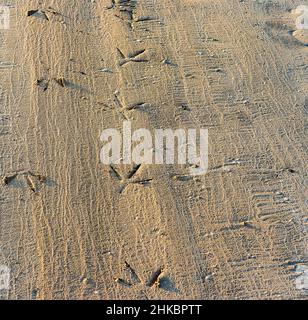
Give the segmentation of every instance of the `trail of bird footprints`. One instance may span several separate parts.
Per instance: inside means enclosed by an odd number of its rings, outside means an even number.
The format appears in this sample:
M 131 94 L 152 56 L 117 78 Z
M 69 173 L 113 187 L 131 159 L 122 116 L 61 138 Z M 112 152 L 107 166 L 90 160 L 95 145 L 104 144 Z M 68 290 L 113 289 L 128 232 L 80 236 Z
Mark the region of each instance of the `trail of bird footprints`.
M 152 20 L 150 17 L 136 17 L 135 12 L 137 2 L 133 0 L 111 0 L 111 4 L 106 8 L 109 10 L 114 10 L 115 12 L 114 16 L 127 23 L 131 30 L 133 28 L 133 23 L 135 23 Z M 110 165 L 110 174 L 113 178 L 121 183 L 119 193 L 122 194 L 129 185 L 133 184 L 138 185 L 147 186 L 151 183 L 152 179 L 134 179 L 138 172 L 142 164 L 136 164 L 126 176 L 122 176 L 113 165 Z M 129 63 L 145 63 L 150 60 L 146 57 L 147 49 L 141 49 L 125 54 L 121 49 L 117 47 L 116 50 L 119 60 L 118 64 L 120 68 Z M 125 105 L 118 96 L 118 91 L 114 95 L 114 101 L 117 106 L 116 112 L 117 110 L 125 120 L 128 120 L 127 112 L 129 111 L 148 108 L 148 104 L 144 102 L 140 102 L 129 105 Z M 132 271 L 127 264 L 126 267 Z M 119 282 L 124 281 L 119 278 Z
M 26 171 L 26 172 L 15 173 L 15 174 L 3 177 L 2 180 L 4 186 L 8 186 L 16 179 L 20 176 L 25 180 L 27 185 L 30 190 L 34 193 L 38 192 L 39 188 L 39 184 L 46 183 L 47 178 L 44 176 L 40 174 L 36 174 L 30 171 Z
M 124 271 L 125 277 L 115 277 L 114 280 L 119 284 L 123 286 L 130 287 L 132 287 L 143 282 L 141 280 L 140 278 L 134 269 L 125 261 L 124 266 Z M 161 279 L 165 270 L 161 267 L 160 267 L 152 273 L 152 274 L 149 278 L 144 284 L 148 287 L 155 287 L 160 288 L 161 286 Z
M 123 273 L 121 277 L 115 277 L 114 281 L 120 285 L 131 288 L 140 284 L 149 288 L 162 288 L 164 269 L 161 267 L 153 272 L 146 281 L 143 281 L 138 274 L 129 263 L 125 261 Z M 136 1 L 130 0 L 112 0 L 110 6 L 106 9 L 115 11 L 114 16 L 127 24 L 130 29 L 134 29 L 134 24 L 152 20 L 152 18 L 147 16 L 143 17 L 137 17 L 135 13 Z M 120 184 L 119 191 L 119 195 L 123 193 L 129 185 L 135 185 L 146 186 L 150 185 L 153 179 L 142 179 L 138 178 L 138 174 L 142 165 L 137 164 L 124 175 L 119 172 L 114 165 L 110 165 L 109 172 L 111 177 Z M 8 186 L 16 179 L 20 176 L 23 178 L 31 192 L 37 193 L 39 189 L 39 184 L 46 182 L 46 177 L 28 171 L 8 176 L 4 176 L 3 181 L 4 185 Z M 129 64 L 138 63 L 145 63 L 149 62 L 147 55 L 147 51 L 145 48 L 130 52 L 124 53 L 121 49 L 117 47 L 116 52 L 118 59 L 118 66 L 121 68 Z M 113 94 L 113 99 L 116 106 L 116 111 L 120 113 L 125 120 L 128 120 L 128 111 L 147 109 L 149 105 L 142 101 L 133 104 L 127 105 L 119 98 L 118 92 Z M 62 88 L 72 87 L 71 83 L 63 77 L 53 78 L 44 77 L 36 80 L 36 86 L 43 92 L 47 91 L 52 81 Z M 50 8 L 46 10 L 29 10 L 26 16 L 31 17 L 39 18 L 50 21 L 51 14 L 55 15 L 58 13 Z M 167 58 L 160 62 L 168 66 L 177 67 L 177 65 Z M 177 176 L 173 178 L 180 181 L 186 181 L 191 178 L 184 176 Z M 191 110 L 186 106 L 182 106 L 183 111 Z

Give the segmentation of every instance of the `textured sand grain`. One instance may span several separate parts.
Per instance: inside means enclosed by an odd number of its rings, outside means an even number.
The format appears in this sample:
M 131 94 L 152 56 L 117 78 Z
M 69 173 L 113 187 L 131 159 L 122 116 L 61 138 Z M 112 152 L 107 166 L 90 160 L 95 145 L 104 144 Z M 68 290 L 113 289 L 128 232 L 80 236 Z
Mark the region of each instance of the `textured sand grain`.
M 307 209 L 305 204 L 307 175 L 307 140 L 304 130 L 307 113 L 307 91 L 308 87 L 306 34 L 292 36 L 294 17 L 289 12 L 303 2 L 293 0 L 276 1 L 200 0 L 141 0 L 132 6 L 132 15 L 111 7 L 109 1 L 37 1 L 6 1 L 11 5 L 11 29 L 0 31 L 0 143 L 1 149 L 0 174 L 9 177 L 17 174 L 9 184 L 0 187 L 0 263 L 11 267 L 11 289 L 2 295 L 11 299 L 290 299 L 304 298 L 304 292 L 295 287 L 297 265 L 307 265 Z M 210 143 L 209 172 L 205 175 L 189 179 L 172 179 L 172 175 L 187 176 L 189 168 L 181 166 L 142 165 L 131 179 L 120 182 L 100 160 L 100 133 L 105 128 L 121 128 L 124 118 L 131 120 L 136 129 L 209 127 Z M 132 170 L 132 166 L 115 166 L 119 176 L 124 177 Z M 124 60 L 138 50 L 142 50 L 140 62 Z M 146 103 L 144 110 L 124 108 L 141 102 Z M 153 273 L 163 270 L 159 276 L 161 287 L 151 286 L 158 279 Z M 147 185 L 129 182 L 135 180 L 151 179 Z M 33 15 L 27 16 L 28 10 L 41 10 Z

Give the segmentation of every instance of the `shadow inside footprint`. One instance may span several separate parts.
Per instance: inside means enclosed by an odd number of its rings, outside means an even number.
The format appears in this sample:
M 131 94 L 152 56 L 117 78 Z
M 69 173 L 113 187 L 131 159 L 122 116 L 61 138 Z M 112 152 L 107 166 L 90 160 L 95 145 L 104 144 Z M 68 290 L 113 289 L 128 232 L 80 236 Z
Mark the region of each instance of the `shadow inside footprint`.
M 159 287 L 164 290 L 170 292 L 180 293 L 179 289 L 177 289 L 175 285 L 171 280 L 171 279 L 165 276 L 164 276 L 160 278 L 160 282 Z
M 71 81 L 68 80 L 62 77 L 60 78 L 54 78 L 54 81 L 60 86 L 64 88 L 74 89 L 82 91 L 88 93 L 89 91 L 80 85 Z
M 66 84 L 65 86 L 71 89 L 75 89 L 84 91 L 88 91 L 80 85 L 66 80 Z
M 46 177 L 45 181 L 44 181 L 46 185 L 46 186 L 51 187 L 57 186 L 57 184 L 53 179 Z
M 26 182 L 23 180 L 16 177 L 7 184 L 7 187 L 11 188 L 24 189 L 26 188 Z
M 40 19 L 49 21 L 49 20 L 46 14 L 45 13 L 45 12 L 38 10 L 30 10 L 27 12 L 27 16 L 29 17 L 32 16 L 30 17 L 35 17 Z

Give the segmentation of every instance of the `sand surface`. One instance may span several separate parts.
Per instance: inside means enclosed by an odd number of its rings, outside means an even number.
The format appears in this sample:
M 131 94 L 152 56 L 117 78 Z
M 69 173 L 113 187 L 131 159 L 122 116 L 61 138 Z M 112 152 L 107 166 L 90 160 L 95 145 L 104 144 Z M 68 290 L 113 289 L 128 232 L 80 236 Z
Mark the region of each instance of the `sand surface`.
M 128 1 L 131 12 L 123 11 L 117 2 L 74 0 L 19 1 L 7 0 L 4 4 L 11 5 L 10 29 L 0 31 L 0 173 L 4 180 L 0 188 L 0 264 L 10 267 L 10 289 L 1 291 L 2 298 L 17 299 L 305 299 L 307 291 L 307 238 L 307 137 L 304 130 L 308 107 L 308 77 L 307 32 L 295 31 L 295 18 L 290 11 L 305 2 L 294 0 L 150 0 Z M 189 176 L 189 168 L 184 165 L 141 165 L 131 178 L 132 165 L 114 166 L 118 176 L 109 167 L 100 163 L 101 133 L 104 128 L 122 128 L 123 119 L 131 120 L 135 128 L 190 128 L 201 127 L 209 129 L 209 169 L 207 174 L 195 177 Z M 152 283 L 151 275 L 160 269 L 159 286 Z M 143 103 L 142 108 L 129 108 L 139 103 Z

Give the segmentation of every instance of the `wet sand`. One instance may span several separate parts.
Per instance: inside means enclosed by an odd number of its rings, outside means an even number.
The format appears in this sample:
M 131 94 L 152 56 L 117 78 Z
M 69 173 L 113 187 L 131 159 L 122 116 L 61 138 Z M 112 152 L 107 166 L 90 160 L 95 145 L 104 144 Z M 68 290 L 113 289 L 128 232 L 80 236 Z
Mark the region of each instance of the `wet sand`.
M 1 291 L 2 297 L 12 299 L 305 299 L 307 291 L 296 282 L 307 267 L 307 138 L 304 131 L 308 106 L 307 31 L 295 31 L 295 20 L 291 10 L 304 3 L 300 1 L 230 0 L 165 0 L 115 1 L 7 0 L 6 4 L 11 6 L 10 30 L 0 30 L 0 173 L 3 179 L 0 189 L 0 264 L 11 269 L 10 289 Z M 192 128 L 201 127 L 209 129 L 209 168 L 207 174 L 193 177 L 185 165 L 142 165 L 136 170 L 130 165 L 117 165 L 112 168 L 100 163 L 101 133 L 104 128 L 121 128 L 124 119 L 133 122 L 134 128 Z M 129 108 L 142 103 L 145 108 Z

